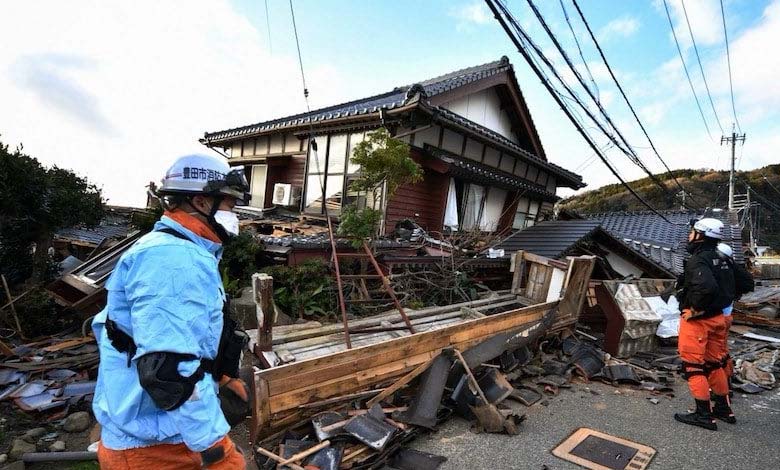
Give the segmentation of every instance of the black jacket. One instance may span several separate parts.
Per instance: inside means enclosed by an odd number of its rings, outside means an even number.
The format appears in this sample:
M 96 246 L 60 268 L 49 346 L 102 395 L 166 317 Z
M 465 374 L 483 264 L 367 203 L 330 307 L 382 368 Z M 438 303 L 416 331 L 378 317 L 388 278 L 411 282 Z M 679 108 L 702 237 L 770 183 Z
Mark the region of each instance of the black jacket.
M 703 311 L 701 318 L 711 317 L 722 313 L 723 309 L 730 305 L 736 299 L 736 288 L 733 264 L 720 257 L 716 249 L 715 243 L 705 241 L 697 245 L 696 249 L 686 263 L 682 290 L 678 298 L 681 310 L 687 308 L 692 308 L 697 311 Z
M 729 265 L 734 270 L 735 286 L 735 300 L 738 300 L 746 293 L 754 291 L 755 284 L 752 275 L 742 266 L 733 262 L 728 258 Z

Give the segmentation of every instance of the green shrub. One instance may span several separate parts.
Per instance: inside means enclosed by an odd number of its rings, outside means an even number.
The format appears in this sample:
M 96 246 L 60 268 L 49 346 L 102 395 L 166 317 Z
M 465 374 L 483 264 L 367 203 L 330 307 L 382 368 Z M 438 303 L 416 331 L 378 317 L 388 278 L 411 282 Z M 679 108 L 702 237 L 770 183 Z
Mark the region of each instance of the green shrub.
M 292 316 L 301 319 L 321 318 L 333 316 L 336 309 L 334 282 L 329 268 L 325 261 L 320 259 L 309 259 L 296 266 L 274 266 L 266 268 L 262 271 L 274 277 L 274 299 L 278 307 Z

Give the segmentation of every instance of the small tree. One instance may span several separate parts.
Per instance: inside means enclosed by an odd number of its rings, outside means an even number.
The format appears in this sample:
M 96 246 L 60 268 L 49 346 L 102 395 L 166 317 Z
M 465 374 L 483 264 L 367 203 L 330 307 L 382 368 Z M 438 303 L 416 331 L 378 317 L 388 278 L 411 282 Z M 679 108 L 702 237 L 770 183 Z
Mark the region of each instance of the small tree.
M 54 233 L 59 229 L 78 225 L 93 226 L 98 224 L 104 215 L 101 193 L 97 187 L 71 171 L 57 167 L 45 168 L 34 158 L 24 154 L 21 146 L 10 153 L 8 146 L 0 143 L 0 270 L 14 282 L 20 282 L 31 276 L 35 282 L 46 280 L 50 267 L 48 252 Z
M 386 188 L 386 196 L 389 200 L 401 185 L 419 182 L 423 177 L 422 168 L 410 157 L 410 147 L 402 141 L 392 138 L 386 129 L 381 128 L 376 131 L 368 133 L 367 138 L 356 146 L 351 160 L 353 164 L 361 166 L 357 178 L 349 185 L 352 191 L 363 192 L 371 196 L 372 200 L 376 200 L 382 192 L 383 187 Z M 338 234 L 354 237 L 356 246 L 360 246 L 364 238 L 374 238 L 381 218 L 381 211 L 368 207 L 361 209 L 351 205 L 343 212 Z

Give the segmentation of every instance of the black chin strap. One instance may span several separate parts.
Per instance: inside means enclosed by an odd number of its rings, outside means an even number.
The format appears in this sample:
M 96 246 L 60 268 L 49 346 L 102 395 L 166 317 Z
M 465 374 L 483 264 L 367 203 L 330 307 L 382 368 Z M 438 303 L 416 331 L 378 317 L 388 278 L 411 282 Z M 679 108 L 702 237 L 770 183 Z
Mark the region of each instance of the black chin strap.
M 198 209 L 193 203 L 191 198 L 189 199 L 190 205 L 195 211 L 206 218 L 208 223 L 215 232 L 220 240 L 225 243 L 230 239 L 230 235 L 221 224 L 216 221 L 215 216 L 224 198 L 221 196 L 212 196 L 213 202 L 210 213 L 207 214 Z

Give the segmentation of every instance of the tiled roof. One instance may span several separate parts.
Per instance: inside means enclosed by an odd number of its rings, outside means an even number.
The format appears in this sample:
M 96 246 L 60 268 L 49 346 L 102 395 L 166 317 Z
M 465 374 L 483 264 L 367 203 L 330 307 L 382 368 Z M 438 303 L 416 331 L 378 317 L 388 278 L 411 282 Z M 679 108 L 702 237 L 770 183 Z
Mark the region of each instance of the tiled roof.
M 628 253 L 632 252 L 646 263 L 654 267 L 656 273 L 663 273 L 667 275 L 673 271 L 669 257 L 659 253 L 657 257 L 648 252 L 638 249 L 620 239 L 604 229 L 598 220 L 567 220 L 545 221 L 520 231 L 514 233 L 502 241 L 496 248 L 505 249 L 505 257 L 519 250 L 528 251 L 532 253 L 554 259 L 569 255 L 576 245 L 588 239 L 600 236 L 597 240 L 611 239 L 614 244 L 621 246 Z
M 664 211 L 663 214 L 672 224 L 665 221 L 657 215 L 651 212 L 619 212 L 592 214 L 585 215 L 590 220 L 599 221 L 605 229 L 637 250 L 642 252 L 661 262 L 672 269 L 676 273 L 681 273 L 683 269 L 683 262 L 688 256 L 685 250 L 690 229 L 690 219 L 699 218 L 703 216 L 692 211 Z M 735 256 L 735 260 L 740 263 L 744 261 L 741 234 L 741 230 L 736 220 L 726 210 L 708 212 L 705 217 L 715 217 L 724 223 L 725 242 L 732 246 Z
M 286 117 L 211 133 L 207 132 L 202 140 L 206 144 L 279 129 L 323 122 L 333 119 L 370 114 L 382 109 L 391 110 L 408 104 L 412 98 L 418 95 L 425 104 L 425 108 L 435 113 L 437 119 L 461 126 L 485 138 L 496 142 L 520 154 L 526 159 L 546 170 L 555 174 L 576 188 L 584 187 L 582 177 L 529 152 L 505 137 L 489 129 L 443 107 L 430 105 L 427 99 L 437 95 L 482 79 L 507 71 L 513 68 L 505 55 L 500 60 L 456 71 L 415 84 L 402 86 L 382 94 Z
M 577 188 L 585 187 L 581 176 L 576 174 L 536 156 L 505 137 L 490 129 L 457 114 L 440 106 L 434 107 L 441 117 L 454 123 L 468 128 L 473 131 L 512 149 L 543 168 L 565 178 L 575 184 Z
M 220 140 L 273 129 L 328 120 L 343 117 L 360 115 L 375 112 L 381 108 L 388 109 L 393 109 L 404 104 L 409 97 L 407 93 L 415 85 L 405 85 L 385 93 L 323 108 L 304 113 L 226 130 L 209 133 L 205 133 L 204 137 L 206 141 Z M 507 58 L 503 57 L 498 61 L 463 69 L 430 79 L 420 83 L 426 96 L 430 97 L 507 70 L 511 67 Z
M 554 194 L 550 192 L 543 186 L 530 182 L 525 179 L 487 165 L 462 157 L 456 156 L 438 148 L 426 145 L 425 150 L 435 157 L 451 165 L 450 172 L 456 174 L 464 173 L 477 180 L 495 186 L 503 187 L 507 189 L 522 189 L 533 195 L 539 196 L 545 201 L 554 202 L 561 199 Z
M 506 238 L 495 248 L 504 249 L 507 255 L 520 250 L 528 251 L 532 253 L 554 259 L 562 256 L 575 244 L 584 238 L 592 234 L 600 225 L 599 221 L 587 220 L 577 220 L 559 221 L 545 221 L 515 233 Z
M 129 227 L 126 225 L 100 225 L 92 229 L 74 227 L 62 229 L 56 232 L 55 237 L 62 239 L 75 240 L 84 243 L 98 245 L 104 238 L 125 238 L 129 232 Z

